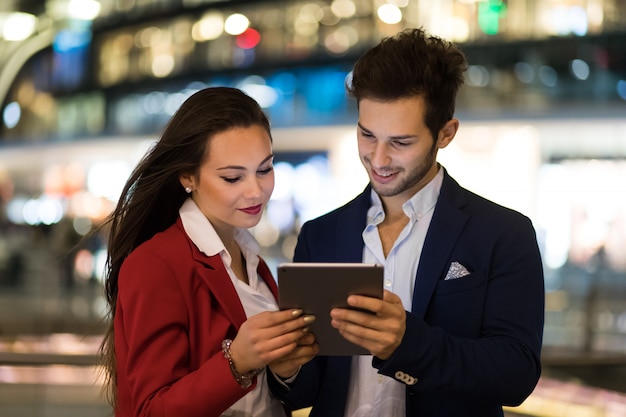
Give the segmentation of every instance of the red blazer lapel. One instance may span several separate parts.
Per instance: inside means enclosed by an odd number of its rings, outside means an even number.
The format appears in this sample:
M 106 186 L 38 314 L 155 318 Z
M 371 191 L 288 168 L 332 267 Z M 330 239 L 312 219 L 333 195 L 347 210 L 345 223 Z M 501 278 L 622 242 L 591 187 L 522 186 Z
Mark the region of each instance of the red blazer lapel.
M 196 267 L 196 272 L 206 284 L 214 295 L 220 305 L 224 306 L 224 310 L 228 318 L 238 329 L 247 318 L 243 307 L 236 291 L 221 259 L 219 255 L 209 257 L 201 253 L 194 247 L 194 251 L 193 258 L 203 265 Z M 278 287 L 268 266 L 260 256 L 257 271 L 261 277 L 269 287 L 276 300 L 278 300 Z
M 198 275 L 206 284 L 216 299 L 219 305 L 223 306 L 224 311 L 228 318 L 235 326 L 238 329 L 247 318 L 243 307 L 231 280 L 219 255 L 208 257 L 198 251 L 194 245 L 194 258 L 202 264 L 195 268 Z

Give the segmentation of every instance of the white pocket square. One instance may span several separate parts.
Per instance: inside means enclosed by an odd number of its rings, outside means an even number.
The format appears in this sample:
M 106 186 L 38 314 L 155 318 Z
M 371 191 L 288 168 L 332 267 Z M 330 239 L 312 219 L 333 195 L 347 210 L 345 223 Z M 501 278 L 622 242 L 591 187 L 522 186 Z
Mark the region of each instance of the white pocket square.
M 454 261 L 455 262 L 452 262 L 448 271 L 444 279 L 445 280 L 451 280 L 460 278 L 470 274 L 470 273 L 465 266 L 464 266 L 458 262 Z

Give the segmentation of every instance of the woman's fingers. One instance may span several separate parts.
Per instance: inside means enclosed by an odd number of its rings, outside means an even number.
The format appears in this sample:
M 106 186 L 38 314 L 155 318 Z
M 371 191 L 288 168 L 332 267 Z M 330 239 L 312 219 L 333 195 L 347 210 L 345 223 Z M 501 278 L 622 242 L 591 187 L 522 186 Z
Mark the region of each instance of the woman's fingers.
M 296 309 L 282 311 L 264 312 L 251 317 L 242 325 L 236 338 L 230 348 L 237 349 L 238 357 L 245 362 L 245 366 L 260 367 L 287 355 L 297 347 L 300 340 L 309 330 L 308 325 L 314 321 L 315 317 L 311 315 L 303 315 L 302 310 Z M 242 352 L 246 352 L 246 356 L 242 357 Z M 239 353 L 239 348 L 246 348 Z

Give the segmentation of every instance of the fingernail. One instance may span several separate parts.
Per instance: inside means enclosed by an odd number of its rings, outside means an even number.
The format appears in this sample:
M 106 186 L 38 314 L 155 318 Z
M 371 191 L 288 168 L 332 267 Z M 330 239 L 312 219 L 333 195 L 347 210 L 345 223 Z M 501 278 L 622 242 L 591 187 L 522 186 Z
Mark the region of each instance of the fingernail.
M 302 332 L 304 333 L 308 333 L 310 331 L 309 327 L 304 327 L 303 329 L 302 327 Z
M 308 315 L 303 318 L 305 324 L 309 324 L 315 321 L 315 316 L 311 315 Z
M 293 310 L 291 314 L 292 314 L 293 317 L 296 317 L 302 314 L 303 311 L 300 309 L 296 309 L 294 310 Z

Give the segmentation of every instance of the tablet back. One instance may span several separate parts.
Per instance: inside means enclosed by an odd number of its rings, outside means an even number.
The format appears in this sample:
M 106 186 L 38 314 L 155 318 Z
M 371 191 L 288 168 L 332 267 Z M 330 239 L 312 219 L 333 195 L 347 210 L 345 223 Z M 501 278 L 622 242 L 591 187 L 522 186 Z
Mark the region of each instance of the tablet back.
M 381 265 L 354 263 L 282 263 L 278 267 L 279 309 L 302 308 L 305 314 L 312 314 L 316 316 L 316 320 L 310 325 L 311 332 L 315 334 L 316 340 L 320 347 L 319 355 L 357 355 L 370 354 L 366 350 L 344 339 L 337 330 L 330 325 L 330 310 L 336 307 L 349 308 L 346 300 L 349 295 L 363 295 L 379 298 L 383 297 L 383 269 Z

